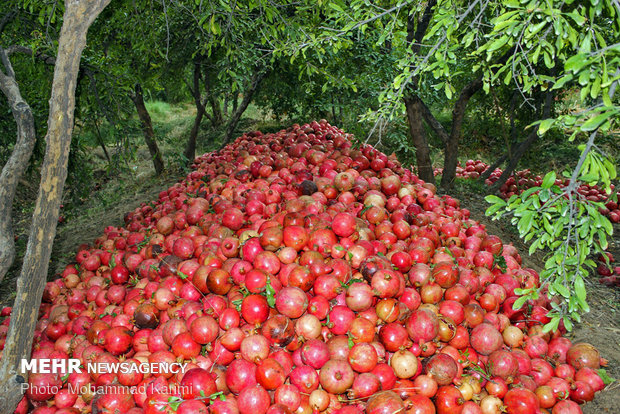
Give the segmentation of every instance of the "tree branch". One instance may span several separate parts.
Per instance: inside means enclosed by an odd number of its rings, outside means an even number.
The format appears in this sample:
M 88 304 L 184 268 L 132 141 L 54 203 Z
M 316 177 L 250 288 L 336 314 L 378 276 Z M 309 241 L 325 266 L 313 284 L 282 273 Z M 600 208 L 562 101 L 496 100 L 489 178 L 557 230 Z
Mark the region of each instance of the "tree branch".
M 0 58 L 6 71 L 6 76 L 0 69 L 0 73 L 5 76 L 14 80 L 15 78 L 15 73 L 13 69 L 12 65 L 6 52 L 4 48 L 3 50 L 0 45 Z
M 54 66 L 56 62 L 56 58 L 52 56 L 46 54 L 42 52 L 38 52 L 34 53 L 32 49 L 26 46 L 18 45 L 11 45 L 6 49 L 8 55 L 16 53 L 23 53 L 36 58 L 40 60 L 49 65 Z
M 416 95 L 411 98 L 419 101 L 421 112 L 422 116 L 426 122 L 442 141 L 445 143 L 449 140 L 449 134 L 443 126 L 434 116 L 430 110 L 422 100 Z
M 408 30 L 407 40 L 411 45 L 411 49 L 414 54 L 418 54 L 421 48 L 421 43 L 427 30 L 433 15 L 434 10 L 433 9 L 437 3 L 437 0 L 430 0 L 427 4 L 423 14 L 421 18 L 417 24 L 415 32 Z M 415 16 L 411 15 L 408 20 L 408 25 L 414 25 L 414 17 Z
M 17 125 L 17 138 L 10 156 L 0 172 L 0 282 L 4 277 L 13 263 L 15 255 L 14 235 L 12 224 L 12 216 L 13 202 L 18 182 L 27 168 L 36 140 L 33 114 L 31 109 L 22 97 L 9 59 L 4 49 L 0 48 L 0 56 L 9 76 L 0 69 L 0 89 L 7 98 L 13 116 Z
M 89 70 L 84 70 L 84 72 L 89 79 L 90 83 L 90 89 L 94 96 L 97 104 L 103 113 L 106 119 L 114 128 L 115 122 L 108 110 L 105 106 L 101 100 L 99 95 L 98 90 L 96 83 L 96 79 L 93 72 Z
M 14 10 L 13 10 L 4 15 L 0 21 L 0 33 L 2 33 L 3 32 L 5 27 L 13 18 L 18 13 Z
M 244 96 L 242 101 L 236 110 L 232 115 L 227 125 L 222 146 L 222 148 L 232 140 L 235 127 L 251 101 L 255 92 L 264 78 L 269 72 L 269 70 L 264 68 L 259 68 L 252 76 L 248 87 L 244 92 Z
M 590 151 L 594 145 L 594 141 L 598 132 L 598 128 L 591 133 L 591 134 L 584 150 L 573 172 L 568 186 L 567 187 L 567 191 L 572 191 L 576 190 L 577 186 L 577 182 L 581 168 L 586 160 L 587 155 Z M 618 84 L 618 79 L 616 79 L 610 86 L 608 94 L 611 100 L 615 94 L 616 89 Z M 620 76 L 620 67 L 615 71 L 614 77 Z

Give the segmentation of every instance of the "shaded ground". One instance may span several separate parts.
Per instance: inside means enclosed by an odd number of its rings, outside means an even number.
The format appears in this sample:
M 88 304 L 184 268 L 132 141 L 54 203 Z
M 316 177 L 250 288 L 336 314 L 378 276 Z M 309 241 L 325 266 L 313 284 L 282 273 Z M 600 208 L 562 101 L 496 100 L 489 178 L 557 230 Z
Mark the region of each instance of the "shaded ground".
M 609 361 L 606 371 L 613 378 L 620 379 L 620 289 L 603 286 L 598 283 L 598 276 L 593 276 L 588 282 L 588 303 L 592 311 L 582 316 L 582 323 L 578 324 L 571 333 L 567 335 L 573 342 L 587 342 L 592 344 L 600 351 L 601 355 Z M 543 265 L 542 255 L 538 252 L 531 256 L 527 255 L 528 248 L 519 238 L 515 228 L 506 221 L 492 221 L 483 214 L 488 206 L 482 195 L 478 195 L 465 191 L 457 191 L 452 194 L 461 200 L 461 205 L 469 209 L 473 218 L 486 225 L 488 232 L 499 236 L 504 243 L 512 242 L 522 255 L 523 264 L 538 271 L 542 269 Z M 620 413 L 620 382 L 615 382 L 602 391 L 597 393 L 594 400 L 582 406 L 583 412 L 587 414 L 608 413 Z M 620 238 L 616 237 L 610 241 L 609 251 L 613 254 L 615 258 L 620 258 Z M 615 225 L 614 235 L 620 234 L 620 226 Z
M 103 233 L 104 228 L 109 225 L 119 226 L 124 224 L 123 217 L 125 213 L 134 209 L 139 206 L 141 202 L 157 199 L 159 192 L 167 188 L 176 182 L 180 174 L 176 172 L 157 177 L 151 174 L 131 180 L 124 178 L 109 182 L 102 193 L 94 194 L 84 206 L 83 212 L 79 215 L 75 215 L 65 224 L 59 224 L 54 242 L 48 275 L 52 275 L 62 270 L 65 265 L 72 261 L 78 246 L 85 243 L 90 244 Z M 15 231 L 18 238 L 18 259 L 7 276 L 0 285 L 0 306 L 12 306 L 15 293 L 15 282 L 18 275 L 24 246 L 28 236 L 30 217 L 30 213 L 26 211 L 17 213 Z

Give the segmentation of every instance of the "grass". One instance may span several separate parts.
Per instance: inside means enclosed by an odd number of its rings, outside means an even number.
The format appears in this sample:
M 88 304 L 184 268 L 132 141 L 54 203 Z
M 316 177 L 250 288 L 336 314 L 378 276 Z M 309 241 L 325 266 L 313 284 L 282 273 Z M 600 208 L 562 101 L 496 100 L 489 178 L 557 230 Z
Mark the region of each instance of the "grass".
M 481 181 L 477 179 L 468 179 L 460 177 L 455 178 L 454 186 L 455 190 L 461 193 L 477 194 L 481 195 L 487 193 L 488 187 Z M 437 182 L 440 182 L 441 176 L 436 177 Z
M 163 118 L 168 118 L 176 112 L 177 107 L 173 106 L 166 102 L 160 101 L 146 101 L 145 105 L 152 118 L 160 120 Z

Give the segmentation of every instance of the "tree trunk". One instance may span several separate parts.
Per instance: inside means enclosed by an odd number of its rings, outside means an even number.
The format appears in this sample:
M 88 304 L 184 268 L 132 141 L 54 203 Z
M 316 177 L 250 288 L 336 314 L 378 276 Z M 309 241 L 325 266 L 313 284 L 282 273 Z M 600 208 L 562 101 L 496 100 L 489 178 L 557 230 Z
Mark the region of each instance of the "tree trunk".
M 332 92 L 331 97 L 331 102 L 332 120 L 334 125 L 338 125 L 337 121 L 336 120 L 336 109 L 334 101 L 334 96 Z
M 223 124 L 223 117 L 219 101 L 213 92 L 210 75 L 209 74 L 208 65 L 206 65 L 204 72 L 204 81 L 205 87 L 206 97 L 211 107 L 212 114 L 211 121 L 214 126 L 219 126 Z M 195 85 L 196 90 L 199 90 L 197 85 Z M 204 105 L 206 106 L 206 101 Z
M 4 166 L 0 175 L 0 282 L 4 277 L 13 263 L 15 256 L 14 236 L 12 224 L 12 210 L 17 184 L 27 167 L 35 145 L 36 137 L 33 114 L 31 109 L 22 97 L 9 59 L 5 51 L 0 47 L 0 55 L 6 70 L 6 74 L 0 69 L 0 88 L 9 102 L 13 116 L 17 125 L 17 138 L 11 156 Z
M 458 158 L 458 149 L 461 136 L 462 125 L 465 114 L 466 107 L 468 102 L 473 95 L 482 88 L 482 78 L 480 77 L 467 84 L 463 89 L 454 105 L 452 113 L 452 124 L 450 136 L 445 143 L 443 175 L 442 173 L 441 187 L 444 191 L 450 189 L 454 182 L 456 175 L 456 169 Z
M 153 161 L 153 164 L 157 175 L 163 174 L 164 169 L 164 164 L 162 156 L 157 144 L 150 115 L 146 107 L 144 102 L 142 89 L 140 84 L 136 84 L 134 88 L 134 92 L 131 98 L 135 105 L 137 110 L 146 143 Z
M 479 180 L 483 182 L 491 175 L 493 171 L 497 168 L 504 162 L 505 162 L 509 155 L 505 154 L 498 159 L 486 170 L 480 175 Z M 514 147 L 513 149 L 511 145 L 511 152 L 514 151 Z
M 228 118 L 228 110 L 230 102 L 230 93 L 226 93 L 224 97 L 224 99 L 222 111 L 222 115 L 227 118 Z
M 413 144 L 416 149 L 416 162 L 418 170 L 418 176 L 427 183 L 435 183 L 432 164 L 430 157 L 430 150 L 425 136 L 425 132 L 422 123 L 422 114 L 421 101 L 417 97 L 405 96 L 404 99 L 408 121 L 409 128 Z
M 195 156 L 196 144 L 197 137 L 202 119 L 205 113 L 205 106 L 203 105 L 197 109 L 197 113 L 194 121 L 186 147 L 184 151 L 184 156 L 188 159 L 190 163 L 194 160 Z
M 518 144 L 518 145 L 514 150 L 511 157 L 508 162 L 508 164 L 497 181 L 490 187 L 490 192 L 495 192 L 505 183 L 508 178 L 512 173 L 518 164 L 518 163 L 521 158 L 529 148 L 535 141 L 538 135 L 538 126 L 530 133 L 525 140 Z
M 422 103 L 416 94 L 417 82 L 418 80 L 416 76 L 409 87 L 403 98 L 405 105 L 409 128 L 413 145 L 416 151 L 416 162 L 418 170 L 418 176 L 426 182 L 434 184 L 435 182 L 429 148 L 422 122 Z M 414 16 L 410 16 L 407 23 L 407 41 L 413 53 L 418 54 L 421 48 L 421 41 L 424 36 L 434 12 L 434 8 L 437 2 L 436 0 L 429 0 L 426 5 L 424 13 L 419 21 L 415 21 Z
M 235 91 L 233 95 L 232 110 L 233 115 L 237 110 L 239 103 L 239 94 L 236 92 Z
M 508 163 L 505 169 L 497 181 L 491 186 L 490 191 L 495 192 L 503 185 L 518 165 L 518 163 L 522 157 L 529 148 L 537 139 L 539 126 L 537 125 L 530 133 L 526 139 L 518 145 L 512 153 Z M 551 114 L 554 100 L 554 92 L 550 89 L 545 92 L 545 99 L 542 110 L 541 119 L 549 118 Z
M 243 99 L 238 107 L 233 113 L 227 124 L 222 147 L 223 146 L 229 143 L 232 139 L 237 124 L 251 101 L 254 94 L 258 88 L 262 80 L 267 75 L 267 71 L 258 69 L 254 74 L 247 89 L 245 90 Z
M 109 154 L 105 145 L 105 142 L 102 136 L 96 119 L 95 121 L 94 119 L 93 123 L 95 127 L 97 134 L 97 140 L 101 147 L 104 153 L 104 155 L 109 164 L 111 161 Z
M 195 60 L 194 64 L 193 77 L 193 87 L 188 86 L 194 98 L 196 109 L 196 115 L 194 121 L 184 152 L 184 155 L 191 163 L 195 157 L 196 143 L 197 137 L 202 119 L 206 111 L 206 102 L 201 101 L 200 90 L 200 84 L 201 68 L 199 62 Z M 205 74 L 205 88 L 208 94 L 208 90 L 206 78 Z M 214 122 L 214 116 L 210 119 Z
M 33 215 L 28 243 L 20 276 L 17 281 L 16 297 L 0 366 L 0 414 L 12 414 L 23 395 L 21 384 L 27 380 L 28 372 L 21 372 L 20 361 L 30 357 L 34 331 L 48 270 L 52 247 L 57 225 L 63 189 L 66 178 L 72 131 L 74 123 L 75 91 L 81 56 L 85 45 L 88 28 L 111 0 L 73 0 L 67 1 L 58 43 L 58 51 L 54 73 L 49 109 L 48 130 L 46 137 L 47 146 L 41 170 L 41 181 Z
M 212 92 L 210 92 L 208 96 L 208 99 L 212 110 L 213 116 L 213 117 L 212 121 L 214 126 L 218 126 L 223 124 L 224 120 L 220 105 L 219 100 L 214 97 Z

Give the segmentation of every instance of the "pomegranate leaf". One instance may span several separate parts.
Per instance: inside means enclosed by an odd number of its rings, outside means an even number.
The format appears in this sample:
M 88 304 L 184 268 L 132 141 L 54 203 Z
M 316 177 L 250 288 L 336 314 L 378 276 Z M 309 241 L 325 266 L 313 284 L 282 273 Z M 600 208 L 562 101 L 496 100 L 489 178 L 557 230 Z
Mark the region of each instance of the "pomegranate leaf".
M 183 401 L 180 397 L 174 396 L 172 396 L 168 398 L 168 403 L 172 410 L 173 409 L 175 411 L 177 410 L 179 406 Z
M 351 279 L 345 283 L 341 281 L 339 281 L 341 287 L 345 288 L 345 289 L 349 287 L 354 283 L 359 282 L 363 282 L 363 280 L 361 279 L 357 279 L 353 278 L 355 279 Z
M 276 307 L 275 306 L 275 293 L 276 293 L 270 282 L 270 278 L 268 276 L 265 288 L 265 294 L 267 301 L 268 305 L 272 308 Z
M 495 265 L 503 272 L 501 273 L 505 273 L 507 269 L 507 264 L 505 259 L 503 255 L 494 255 L 494 260 L 493 265 Z
M 605 369 L 602 368 L 597 370 L 598 375 L 600 376 L 603 381 L 605 385 L 608 385 L 616 381 L 617 380 L 609 376 Z

